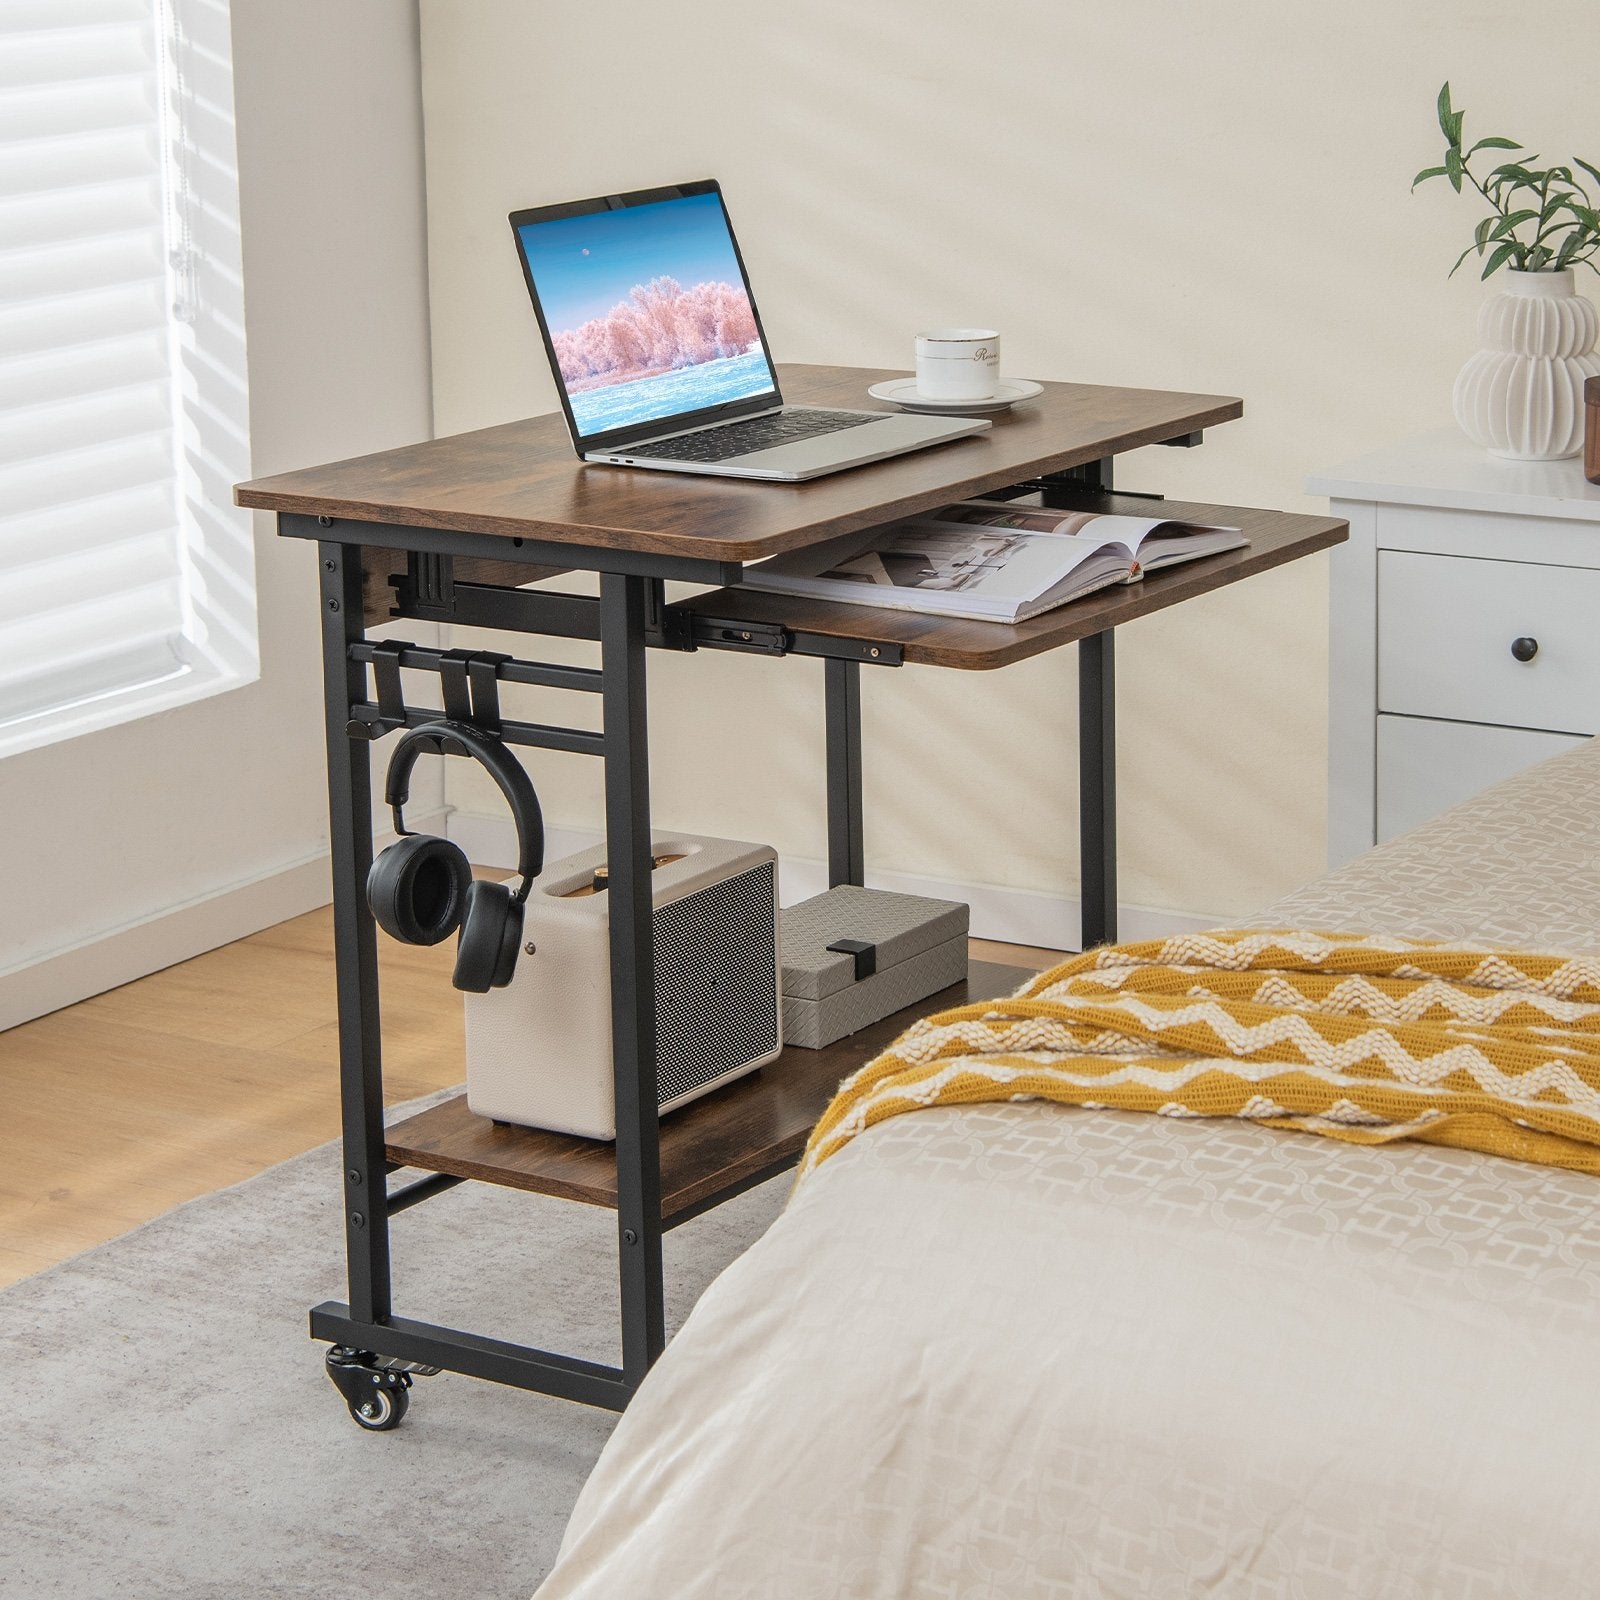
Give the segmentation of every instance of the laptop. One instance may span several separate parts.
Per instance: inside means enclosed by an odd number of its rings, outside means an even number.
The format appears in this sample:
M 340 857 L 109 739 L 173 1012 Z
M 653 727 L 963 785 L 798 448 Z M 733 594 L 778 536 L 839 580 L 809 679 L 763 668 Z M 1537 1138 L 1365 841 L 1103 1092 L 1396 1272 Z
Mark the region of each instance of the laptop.
M 588 462 L 755 479 L 804 480 L 987 430 L 988 420 L 785 405 L 718 183 L 706 181 L 516 211 L 509 217 L 575 449 Z

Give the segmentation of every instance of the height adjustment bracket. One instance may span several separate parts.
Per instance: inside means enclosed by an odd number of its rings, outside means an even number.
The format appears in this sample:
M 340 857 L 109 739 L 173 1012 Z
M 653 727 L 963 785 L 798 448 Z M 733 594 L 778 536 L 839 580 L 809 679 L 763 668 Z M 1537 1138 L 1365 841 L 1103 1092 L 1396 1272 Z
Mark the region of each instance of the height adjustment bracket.
M 452 555 L 410 550 L 407 554 L 406 572 L 391 576 L 389 582 L 396 591 L 397 609 L 411 616 L 432 620 L 450 620 L 457 609 Z

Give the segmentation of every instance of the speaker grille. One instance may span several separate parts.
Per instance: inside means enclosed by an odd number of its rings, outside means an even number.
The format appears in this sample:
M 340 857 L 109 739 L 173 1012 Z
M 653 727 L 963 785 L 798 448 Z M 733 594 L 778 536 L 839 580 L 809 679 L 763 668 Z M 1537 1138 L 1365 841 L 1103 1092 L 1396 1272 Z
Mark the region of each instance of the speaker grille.
M 770 861 L 747 873 L 726 879 L 654 910 L 658 1099 L 663 1105 L 776 1048 L 778 1036 L 776 962 L 775 865 Z

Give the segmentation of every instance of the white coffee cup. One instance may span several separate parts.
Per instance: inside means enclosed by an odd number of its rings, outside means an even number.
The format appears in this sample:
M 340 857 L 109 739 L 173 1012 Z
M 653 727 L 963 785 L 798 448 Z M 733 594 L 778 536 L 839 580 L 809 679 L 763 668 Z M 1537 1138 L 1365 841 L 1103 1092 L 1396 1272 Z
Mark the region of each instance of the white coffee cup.
M 999 379 L 1000 336 L 995 330 L 978 328 L 945 328 L 931 330 L 916 337 L 916 386 L 919 396 L 942 400 L 986 400 L 996 395 Z

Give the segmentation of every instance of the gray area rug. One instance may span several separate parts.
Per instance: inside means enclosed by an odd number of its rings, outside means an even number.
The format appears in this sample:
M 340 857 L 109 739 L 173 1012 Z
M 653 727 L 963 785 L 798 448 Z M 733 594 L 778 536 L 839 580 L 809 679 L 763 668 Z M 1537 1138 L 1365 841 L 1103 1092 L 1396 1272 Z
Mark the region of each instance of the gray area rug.
M 383 1435 L 360 1431 L 319 1366 L 324 1346 L 308 1341 L 305 1314 L 311 1303 L 343 1296 L 339 1151 L 331 1144 L 230 1189 L 196 1200 L 126 1235 L 0 1293 L 0 1354 L 6 1365 L 0 1423 L 0 1593 L 10 1600 L 129 1596 L 144 1600 L 266 1600 L 303 1596 L 395 1600 L 527 1597 L 550 1567 L 572 1502 L 616 1419 L 609 1414 L 447 1373 L 417 1381 L 406 1421 Z M 618 1361 L 613 1213 L 468 1183 L 393 1219 L 397 1312 L 600 1360 Z M 784 1176 L 670 1233 L 665 1240 L 669 1323 L 675 1329 L 708 1283 L 771 1223 L 791 1182 Z

